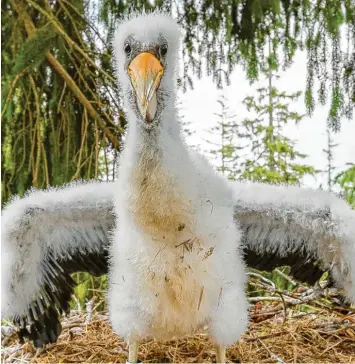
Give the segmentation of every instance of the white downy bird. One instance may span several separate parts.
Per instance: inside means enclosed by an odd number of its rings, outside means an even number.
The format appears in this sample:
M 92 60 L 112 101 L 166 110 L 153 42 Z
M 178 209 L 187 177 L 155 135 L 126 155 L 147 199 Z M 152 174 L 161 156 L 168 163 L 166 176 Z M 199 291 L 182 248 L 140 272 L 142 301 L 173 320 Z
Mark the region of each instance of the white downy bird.
M 246 272 L 244 263 L 238 250 L 241 234 L 233 218 L 232 190 L 203 158 L 188 148 L 181 135 L 176 106 L 176 86 L 180 32 L 178 25 L 172 18 L 160 13 L 152 13 L 133 17 L 118 26 L 114 40 L 114 52 L 117 62 L 117 70 L 127 111 L 128 127 L 124 148 L 120 155 L 116 188 L 121 192 L 114 197 L 115 212 L 119 221 L 113 235 L 108 299 L 111 322 L 114 330 L 129 342 L 129 362 L 137 362 L 137 343 L 148 337 L 166 340 L 192 333 L 207 323 L 217 346 L 217 362 L 225 362 L 225 346 L 237 341 L 246 328 L 248 305 L 245 293 Z
M 97 276 L 108 271 L 108 252 L 111 248 L 109 303 L 112 327 L 130 342 L 130 362 L 137 359 L 137 341 L 147 336 L 165 339 L 190 332 L 207 322 L 218 347 L 218 361 L 224 361 L 224 347 L 238 339 L 245 327 L 247 306 L 244 293 L 245 273 L 240 254 L 241 245 L 248 267 L 270 270 L 280 265 L 290 265 L 294 278 L 314 284 L 327 269 L 333 284 L 342 289 L 347 300 L 355 302 L 355 213 L 346 202 L 326 192 L 307 190 L 296 187 L 274 186 L 252 183 L 228 182 L 215 174 L 203 158 L 187 149 L 181 137 L 175 105 L 175 70 L 177 66 L 179 31 L 175 22 L 165 15 L 155 14 L 135 16 L 120 24 L 115 37 L 114 46 L 129 124 L 126 144 L 120 160 L 119 179 L 116 183 L 76 183 L 62 188 L 43 191 L 32 190 L 22 198 L 16 198 L 4 208 L 2 218 L 2 317 L 13 317 L 21 339 L 28 337 L 37 346 L 56 341 L 60 331 L 59 313 L 66 310 L 75 284 L 69 274 L 78 271 L 86 271 Z

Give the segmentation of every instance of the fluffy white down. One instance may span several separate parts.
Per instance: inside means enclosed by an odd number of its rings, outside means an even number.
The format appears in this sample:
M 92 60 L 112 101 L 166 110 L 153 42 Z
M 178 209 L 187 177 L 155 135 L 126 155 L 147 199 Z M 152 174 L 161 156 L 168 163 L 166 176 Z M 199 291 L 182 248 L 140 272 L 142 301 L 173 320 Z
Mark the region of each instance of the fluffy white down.
M 209 324 L 212 335 L 217 343 L 228 345 L 238 340 L 246 327 L 248 303 L 245 294 L 246 274 L 244 264 L 238 252 L 240 232 L 233 218 L 232 192 L 225 181 L 215 173 L 207 161 L 187 148 L 180 135 L 175 105 L 174 78 L 178 32 L 168 35 L 170 58 L 162 83 L 169 91 L 170 98 L 166 99 L 158 130 L 153 136 L 143 131 L 127 103 L 129 126 L 125 147 L 120 157 L 115 199 L 115 209 L 119 222 L 114 234 L 111 261 L 109 293 L 108 297 L 111 322 L 114 330 L 128 340 L 152 337 L 165 340 L 194 332 L 204 324 Z M 137 39 L 155 39 L 161 31 L 165 37 L 167 29 L 177 29 L 176 23 L 154 14 L 137 18 L 121 25 L 116 33 L 115 47 L 119 70 L 123 62 L 119 51 L 123 46 L 124 34 L 134 34 Z
M 355 212 L 346 201 L 330 193 L 325 191 L 302 188 L 295 186 L 273 185 L 251 182 L 229 182 L 234 192 L 233 199 L 235 203 L 235 216 L 241 223 L 244 229 L 248 226 L 245 237 L 248 246 L 259 253 L 276 252 L 281 256 L 304 249 L 308 253 L 315 253 L 316 258 L 322 261 L 326 269 L 331 269 L 335 282 L 339 288 L 343 289 L 351 302 L 355 302 Z
M 41 266 L 47 253 L 51 251 L 55 258 L 70 256 L 77 250 L 92 251 L 107 240 L 105 233 L 113 224 L 112 205 L 113 184 L 94 182 L 75 182 L 60 188 L 49 188 L 43 191 L 33 189 L 25 194 L 23 198 L 16 198 L 7 204 L 2 212 L 1 231 L 1 312 L 3 318 L 23 313 L 43 282 L 44 277 L 41 271 Z

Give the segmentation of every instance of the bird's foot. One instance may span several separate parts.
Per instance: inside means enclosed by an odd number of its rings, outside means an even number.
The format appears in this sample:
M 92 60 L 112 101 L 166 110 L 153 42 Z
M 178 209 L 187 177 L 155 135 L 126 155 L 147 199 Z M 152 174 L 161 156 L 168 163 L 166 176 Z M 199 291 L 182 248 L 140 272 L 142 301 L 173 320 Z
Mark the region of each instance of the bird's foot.
M 216 363 L 225 363 L 226 361 L 226 351 L 225 346 L 221 345 L 217 345 L 216 350 Z
M 125 363 L 136 364 L 134 363 L 139 363 L 138 358 L 138 341 L 133 341 L 129 342 L 129 346 L 128 361 Z

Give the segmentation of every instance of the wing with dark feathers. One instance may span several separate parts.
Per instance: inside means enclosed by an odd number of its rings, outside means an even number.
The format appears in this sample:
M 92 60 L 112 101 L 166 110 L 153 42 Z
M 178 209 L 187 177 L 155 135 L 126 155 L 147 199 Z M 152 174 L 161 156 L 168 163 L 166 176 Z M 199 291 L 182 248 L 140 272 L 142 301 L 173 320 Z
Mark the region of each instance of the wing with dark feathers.
M 69 311 L 69 305 L 75 284 L 70 275 L 75 272 L 84 271 L 96 276 L 106 273 L 108 268 L 108 255 L 109 233 L 114 224 L 112 183 L 95 182 L 83 183 L 77 182 L 58 189 L 51 188 L 44 191 L 32 190 L 22 198 L 16 198 L 5 207 L 2 213 L 2 258 L 2 317 L 12 317 L 16 326 L 21 340 L 26 337 L 33 341 L 35 346 L 39 347 L 50 342 L 55 342 L 61 331 L 59 316 Z
M 250 267 L 261 270 L 272 270 L 278 266 L 287 265 L 291 267 L 291 273 L 296 279 L 313 284 L 320 278 L 324 271 L 329 271 L 332 280 L 337 287 L 344 290 L 346 296 L 350 301 L 355 302 L 355 213 L 347 202 L 327 192 L 301 188 L 293 186 L 271 185 L 259 183 L 253 183 L 231 182 L 234 191 L 235 211 L 235 217 L 242 229 L 246 263 Z

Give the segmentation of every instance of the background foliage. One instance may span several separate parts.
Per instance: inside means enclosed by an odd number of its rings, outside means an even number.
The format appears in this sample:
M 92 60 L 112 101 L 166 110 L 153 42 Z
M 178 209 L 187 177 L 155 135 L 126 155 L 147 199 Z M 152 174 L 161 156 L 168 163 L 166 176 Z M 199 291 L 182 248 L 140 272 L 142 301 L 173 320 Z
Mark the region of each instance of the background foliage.
M 106 169 L 109 162 L 107 154 L 110 150 L 119 148 L 124 120 L 119 103 L 119 98 L 107 47 L 98 47 L 100 36 L 91 26 L 88 8 L 82 0 L 68 1 L 26 1 L 14 0 L 2 2 L 2 171 L 2 201 L 6 201 L 14 194 L 21 194 L 31 186 L 42 188 L 49 184 L 57 186 L 77 178 L 97 178 Z
M 32 185 L 42 188 L 48 184 L 57 185 L 78 178 L 112 177 L 112 160 L 116 157 L 112 150 L 118 150 L 125 122 L 117 88 L 113 75 L 109 37 L 116 20 L 132 10 L 153 9 L 152 1 L 144 0 L 5 0 L 1 2 L 2 12 L 2 186 L 2 202 L 6 201 L 14 194 L 21 194 Z M 267 0 L 189 0 L 183 1 L 157 0 L 154 7 L 173 12 L 184 29 L 182 56 L 183 64 L 180 82 L 183 88 L 192 86 L 192 75 L 200 77 L 204 69 L 220 87 L 229 80 L 229 76 L 236 64 L 243 64 L 250 81 L 258 78 L 264 58 L 265 47 L 269 47 L 273 64 L 286 67 L 291 63 L 297 49 L 307 49 L 308 59 L 305 101 L 311 114 L 318 99 L 314 95 L 316 90 L 320 102 L 325 103 L 329 92 L 332 101 L 328 121 L 334 130 L 340 129 L 340 115 L 352 116 L 355 97 L 355 3 L 351 0 Z

